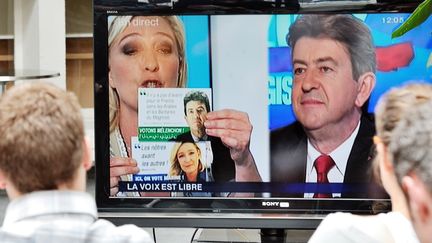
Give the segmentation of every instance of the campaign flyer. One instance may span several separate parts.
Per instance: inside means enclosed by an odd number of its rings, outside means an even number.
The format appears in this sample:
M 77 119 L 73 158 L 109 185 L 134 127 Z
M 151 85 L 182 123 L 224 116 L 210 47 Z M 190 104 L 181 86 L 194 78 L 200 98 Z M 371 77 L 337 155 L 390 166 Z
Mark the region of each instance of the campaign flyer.
M 211 100 L 212 102 L 211 92 L 211 88 L 166 88 L 162 89 L 150 88 L 138 88 L 138 140 L 141 142 L 155 142 L 172 141 L 179 135 L 188 132 L 189 128 L 185 118 L 186 114 L 185 115 L 184 98 L 188 93 L 197 91 L 205 93 L 208 98 L 210 107 L 212 107 Z

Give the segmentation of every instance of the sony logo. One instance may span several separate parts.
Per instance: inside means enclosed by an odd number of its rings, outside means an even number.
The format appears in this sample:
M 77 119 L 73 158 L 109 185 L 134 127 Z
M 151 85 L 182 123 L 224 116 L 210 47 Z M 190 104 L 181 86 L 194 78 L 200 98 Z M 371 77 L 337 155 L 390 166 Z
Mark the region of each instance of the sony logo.
M 289 207 L 289 202 L 262 202 L 262 206 L 267 207 L 281 207 L 285 208 Z

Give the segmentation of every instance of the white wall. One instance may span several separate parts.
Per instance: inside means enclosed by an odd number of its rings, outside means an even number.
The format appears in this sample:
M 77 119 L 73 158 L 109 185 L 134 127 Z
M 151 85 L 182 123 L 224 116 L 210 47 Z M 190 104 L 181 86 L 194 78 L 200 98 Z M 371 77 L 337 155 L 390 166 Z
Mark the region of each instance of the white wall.
M 66 51 L 65 40 L 65 4 L 64 0 L 14 0 L 14 30 L 15 42 L 14 46 L 15 70 L 43 70 L 60 73 L 60 77 L 47 79 L 45 80 L 66 89 L 66 71 L 65 55 Z
M 268 15 L 239 16 L 233 15 L 226 15 L 224 16 L 212 16 L 211 21 L 211 26 L 212 34 L 211 38 L 212 52 L 212 65 L 214 105 L 215 110 L 226 108 L 236 109 L 248 113 L 253 129 L 251 141 L 251 150 L 254 157 L 263 180 L 269 182 L 269 151 L 268 106 L 268 61 L 267 42 L 269 19 Z

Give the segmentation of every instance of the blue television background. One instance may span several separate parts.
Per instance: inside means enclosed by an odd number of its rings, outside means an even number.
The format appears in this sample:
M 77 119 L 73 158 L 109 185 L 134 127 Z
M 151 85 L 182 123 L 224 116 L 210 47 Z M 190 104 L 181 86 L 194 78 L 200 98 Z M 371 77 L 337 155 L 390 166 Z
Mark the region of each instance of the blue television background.
M 190 16 L 178 16 L 183 21 L 185 30 L 186 40 L 186 58 L 188 66 L 187 77 L 187 88 L 210 88 L 210 74 L 209 29 L 208 15 L 192 15 Z
M 391 33 L 408 18 L 409 14 L 401 13 L 387 13 L 385 14 L 356 14 L 354 16 L 362 20 L 370 29 L 373 37 L 374 43 L 377 48 L 386 48 L 399 45 L 403 43 L 404 47 L 410 46 L 413 51 L 413 58 L 406 66 L 401 66 L 394 70 L 377 70 L 377 80 L 375 88 L 371 95 L 368 110 L 373 113 L 376 104 L 380 96 L 385 92 L 392 87 L 399 86 L 411 81 L 419 81 L 432 83 L 432 56 L 431 52 L 432 46 L 432 18 L 430 17 L 420 26 L 408 32 L 400 38 L 391 39 Z M 286 37 L 290 25 L 294 22 L 298 15 L 273 15 L 270 22 L 268 36 L 269 58 L 269 78 L 268 82 L 269 98 L 269 128 L 272 130 L 290 124 L 296 120 L 291 104 L 292 77 L 291 58 L 291 49 L 287 46 Z

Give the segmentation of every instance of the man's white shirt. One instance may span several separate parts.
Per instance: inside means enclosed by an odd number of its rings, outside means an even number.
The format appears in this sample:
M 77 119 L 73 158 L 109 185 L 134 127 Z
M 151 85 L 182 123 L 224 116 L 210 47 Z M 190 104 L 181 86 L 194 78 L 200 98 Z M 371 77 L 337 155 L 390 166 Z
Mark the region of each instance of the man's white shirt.
M 358 133 L 360 126 L 360 120 L 355 129 L 351 135 L 339 146 L 329 154 L 334 161 L 335 165 L 328 173 L 328 179 L 330 183 L 343 183 L 347 164 L 350 153 L 356 137 Z M 306 183 L 317 183 L 317 174 L 316 170 L 314 166 L 314 161 L 322 154 L 318 151 L 314 147 L 308 138 L 307 147 L 307 155 L 306 178 Z M 312 198 L 315 193 L 304 193 L 304 198 Z M 332 197 L 341 197 L 341 193 L 332 193 Z

